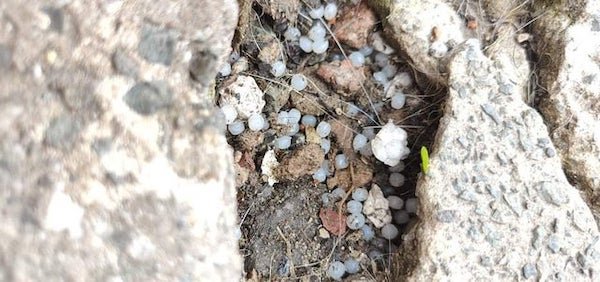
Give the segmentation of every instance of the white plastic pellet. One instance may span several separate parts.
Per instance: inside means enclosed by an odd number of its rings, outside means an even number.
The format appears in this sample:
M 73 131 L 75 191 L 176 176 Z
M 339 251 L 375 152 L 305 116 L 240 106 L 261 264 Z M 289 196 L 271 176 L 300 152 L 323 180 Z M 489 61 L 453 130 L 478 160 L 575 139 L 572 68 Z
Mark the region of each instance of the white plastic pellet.
M 259 131 L 263 129 L 264 125 L 264 121 L 263 117 L 259 114 L 252 114 L 248 119 L 248 126 L 250 130 L 255 131 Z
M 386 224 L 386 225 L 382 227 L 381 232 L 382 237 L 386 239 L 391 240 L 397 237 L 399 233 L 399 231 L 397 227 L 392 224 Z
M 318 54 L 322 54 L 326 52 L 329 46 L 329 43 L 327 39 L 323 38 L 313 42 L 312 49 L 314 53 Z
M 389 181 L 390 185 L 394 187 L 398 187 L 402 186 L 405 182 L 405 176 L 400 173 L 394 172 L 395 173 L 391 173 L 389 177 Z
M 335 18 L 337 14 L 338 8 L 336 4 L 332 2 L 330 2 L 325 6 L 324 11 L 323 17 L 327 20 L 331 20 Z
M 368 144 L 364 146 L 359 151 L 361 155 L 365 157 L 369 157 L 373 155 L 373 153 L 372 148 L 370 143 L 366 143 Z
M 221 107 L 221 111 L 222 111 L 225 117 L 226 124 L 228 124 L 228 125 L 235 121 L 235 120 L 237 117 L 238 113 L 236 109 L 233 105 L 231 105 L 227 104 L 229 105 L 224 105 Z
M 369 194 L 367 189 L 363 188 L 357 188 L 353 191 L 352 195 L 352 199 L 356 201 L 362 202 L 366 200 L 367 199 Z
M 316 130 L 318 135 L 323 138 L 327 137 L 330 134 L 331 130 L 331 126 L 328 122 L 322 121 L 317 125 L 317 126 Z
M 360 264 L 357 260 L 353 258 L 348 258 L 344 263 L 345 269 L 346 267 L 346 272 L 348 272 L 350 274 L 354 274 L 359 272 L 360 270 Z
M 288 123 L 291 124 L 295 124 L 299 123 L 300 120 L 302 115 L 301 116 L 301 112 L 298 109 L 294 108 L 293 108 L 288 111 Z
M 331 175 L 331 171 L 329 171 L 329 164 L 330 166 L 329 160 L 325 159 L 321 165 L 321 169 L 322 167 L 326 172 L 326 173 L 328 176 Z
M 294 123 L 294 124 L 289 125 L 288 132 L 287 130 L 286 135 L 291 136 L 292 136 L 298 133 L 300 129 L 300 127 L 298 123 Z
M 318 41 L 324 40 L 325 36 L 327 32 L 325 28 L 319 22 L 312 27 L 311 28 L 308 33 L 308 37 L 315 42 Z
M 279 149 L 283 150 L 287 149 L 291 146 L 291 142 L 292 138 L 289 136 L 282 136 L 276 139 L 276 147 Z
M 365 216 L 361 213 L 353 213 L 349 215 L 348 215 L 346 219 L 347 227 L 353 230 L 357 230 L 361 228 L 365 225 L 366 220 Z
M 406 224 L 410 221 L 410 217 L 409 213 L 404 210 L 399 210 L 395 212 L 394 211 L 393 218 L 395 223 L 401 225 Z
M 372 240 L 375 236 L 375 233 L 372 227 L 368 225 L 365 224 L 361 229 L 363 234 L 363 238 L 367 241 L 368 241 Z
M 230 64 L 226 62 L 221 67 L 219 71 L 219 74 L 224 77 L 230 75 L 232 70 L 231 64 Z
M 378 83 L 381 85 L 386 85 L 384 84 L 388 83 L 388 79 L 385 74 L 381 71 L 379 71 L 374 73 L 373 74 L 373 79 Z
M 309 53 L 312 52 L 313 48 L 313 42 L 309 37 L 305 36 L 301 36 L 299 39 L 299 46 L 305 53 Z
M 301 122 L 304 126 L 308 126 L 312 127 L 316 126 L 317 120 L 317 119 L 315 116 L 311 115 L 305 115 L 301 117 Z
M 293 41 L 298 40 L 301 35 L 301 33 L 299 29 L 295 27 L 289 26 L 291 27 L 288 27 L 284 34 L 285 39 L 289 41 Z
M 358 52 L 352 52 L 348 57 L 354 67 L 358 67 L 362 66 L 365 62 L 365 57 L 362 53 Z
M 402 93 L 398 93 L 391 97 L 391 107 L 395 109 L 400 109 L 405 105 L 406 99 L 406 95 L 405 95 Z
M 324 206 L 327 206 L 331 201 L 331 195 L 328 193 L 326 192 L 321 195 L 321 199 Z M 315 178 L 316 173 L 316 171 L 314 175 L 313 173 L 313 179 L 314 179 L 319 181 L 319 179 Z M 324 178 L 323 180 L 319 182 L 321 182 L 325 180 Z
M 313 174 L 313 179 L 319 182 L 323 182 L 325 181 L 327 176 L 327 170 L 321 167 Z
M 377 53 L 375 56 L 375 62 L 378 66 L 383 68 L 384 67 L 389 64 L 389 59 L 387 55 L 383 53 Z
M 342 154 L 339 154 L 335 156 L 335 165 L 337 169 L 344 169 L 348 167 L 349 165 L 346 155 Z
M 320 6 L 310 10 L 309 12 L 309 16 L 314 19 L 318 19 L 322 17 L 323 17 L 324 13 L 324 8 L 322 5 Z
M 366 56 L 370 56 L 373 52 L 373 48 L 369 46 L 365 46 L 363 47 L 358 51 L 361 52 L 366 58 Z
M 349 117 L 353 117 L 357 116 L 360 112 L 360 108 L 354 104 L 352 103 L 347 103 L 347 108 L 346 113 Z
M 408 72 L 402 72 L 398 74 L 394 77 L 395 81 L 403 87 L 406 88 L 411 86 L 412 84 L 412 78 Z
M 347 204 L 347 212 L 351 214 L 357 214 L 362 212 L 363 204 L 358 201 L 354 200 L 350 200 Z
M 323 150 L 326 155 L 329 151 L 331 147 L 331 141 L 329 139 L 323 138 L 321 139 L 321 143 L 320 145 Z
M 301 74 L 294 74 L 291 79 L 291 85 L 295 90 L 300 91 L 304 90 L 306 88 L 307 84 L 306 78 Z
M 389 171 L 392 172 L 402 172 L 404 170 L 405 166 L 404 162 L 402 161 L 401 161 L 396 165 L 394 166 L 389 168 Z
M 331 278 L 335 280 L 341 280 L 344 275 L 346 271 L 346 269 L 343 263 L 339 261 L 333 261 L 328 268 L 327 273 L 327 275 Z
M 331 192 L 331 194 L 335 199 L 339 199 L 343 198 L 346 193 L 346 192 L 343 188 L 339 187 L 335 189 Z
M 275 61 L 271 66 L 271 74 L 276 77 L 280 77 L 281 76 L 285 73 L 286 69 L 286 64 L 281 61 Z
M 390 78 L 394 77 L 397 71 L 397 67 L 396 66 L 392 64 L 387 64 L 382 70 L 382 72 L 387 76 L 385 77 Z
M 356 151 L 358 151 L 365 146 L 368 142 L 368 141 L 367 137 L 361 134 L 357 134 L 353 139 L 353 149 Z
M 406 200 L 405 205 L 405 210 L 409 213 L 416 214 L 418 207 L 418 203 L 417 198 L 410 198 Z
M 235 121 L 228 125 L 228 130 L 233 136 L 238 135 L 242 133 L 245 129 L 244 123 L 243 122 L 238 120 L 239 121 Z
M 389 208 L 397 210 L 399 210 L 403 208 L 404 203 L 403 199 L 397 196 L 393 195 L 387 197 L 388 203 Z
M 276 122 L 277 124 L 284 125 L 288 124 L 288 117 L 289 115 L 287 111 L 280 111 L 278 114 Z

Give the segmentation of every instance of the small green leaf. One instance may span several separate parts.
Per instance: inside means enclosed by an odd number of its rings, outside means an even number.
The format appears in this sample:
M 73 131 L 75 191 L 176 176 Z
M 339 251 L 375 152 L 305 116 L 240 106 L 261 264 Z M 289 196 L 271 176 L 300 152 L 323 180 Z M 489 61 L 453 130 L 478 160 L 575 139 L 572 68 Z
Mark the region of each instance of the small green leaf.
M 421 151 L 420 151 L 422 163 L 421 164 L 422 171 L 426 174 L 428 172 L 429 166 L 429 156 L 427 148 L 424 146 L 422 146 Z

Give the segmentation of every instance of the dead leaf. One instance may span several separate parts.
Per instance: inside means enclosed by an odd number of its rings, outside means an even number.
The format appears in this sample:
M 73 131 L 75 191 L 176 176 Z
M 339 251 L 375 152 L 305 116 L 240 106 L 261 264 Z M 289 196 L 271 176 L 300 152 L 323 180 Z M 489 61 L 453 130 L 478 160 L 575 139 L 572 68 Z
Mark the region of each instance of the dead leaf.
M 324 226 L 330 233 L 334 235 L 339 236 L 345 233 L 346 229 L 346 215 L 337 212 L 332 209 L 328 208 L 322 208 L 320 211 L 319 216 Z

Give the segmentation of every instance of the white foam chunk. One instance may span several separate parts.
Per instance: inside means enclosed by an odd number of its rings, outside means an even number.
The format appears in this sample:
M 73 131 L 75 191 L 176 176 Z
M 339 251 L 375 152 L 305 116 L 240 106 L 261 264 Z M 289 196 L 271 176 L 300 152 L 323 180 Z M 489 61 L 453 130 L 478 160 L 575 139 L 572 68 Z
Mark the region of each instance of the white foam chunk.
M 373 153 L 378 160 L 389 166 L 394 166 L 407 157 L 411 150 L 407 146 L 407 133 L 403 129 L 396 125 L 390 120 L 377 134 L 371 142 L 371 146 Z

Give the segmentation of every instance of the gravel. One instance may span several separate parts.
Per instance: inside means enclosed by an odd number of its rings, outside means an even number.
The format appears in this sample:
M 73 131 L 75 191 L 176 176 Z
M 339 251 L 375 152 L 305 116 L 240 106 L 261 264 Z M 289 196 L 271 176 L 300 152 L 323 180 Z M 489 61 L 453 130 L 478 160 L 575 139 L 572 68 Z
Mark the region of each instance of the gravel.
M 342 154 L 339 154 L 335 156 L 335 165 L 337 169 L 344 169 L 348 167 L 349 165 L 349 163 L 346 155 Z

